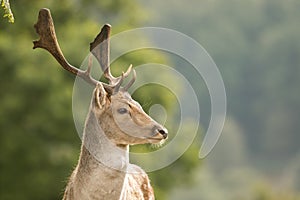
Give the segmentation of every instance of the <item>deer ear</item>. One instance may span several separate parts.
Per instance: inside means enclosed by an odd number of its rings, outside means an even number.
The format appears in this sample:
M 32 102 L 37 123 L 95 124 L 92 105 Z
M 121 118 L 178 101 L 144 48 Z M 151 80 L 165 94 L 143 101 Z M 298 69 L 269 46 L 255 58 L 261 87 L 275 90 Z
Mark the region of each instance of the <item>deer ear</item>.
M 93 97 L 93 102 L 94 106 L 100 109 L 102 109 L 106 102 L 106 96 L 107 94 L 102 84 L 101 83 L 97 83 L 97 84 L 94 90 Z

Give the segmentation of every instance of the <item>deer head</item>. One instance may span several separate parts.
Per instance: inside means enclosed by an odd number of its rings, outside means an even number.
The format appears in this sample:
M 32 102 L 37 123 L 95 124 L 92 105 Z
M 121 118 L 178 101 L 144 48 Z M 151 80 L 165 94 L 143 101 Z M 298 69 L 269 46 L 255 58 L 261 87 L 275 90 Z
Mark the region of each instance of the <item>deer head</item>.
M 88 69 L 84 71 L 73 66 L 66 60 L 58 44 L 55 32 L 53 21 L 49 9 L 41 9 L 39 13 L 38 21 L 34 26 L 40 37 L 39 41 L 34 41 L 34 48 L 43 48 L 53 55 L 53 56 L 64 69 L 80 77 L 95 87 L 90 107 L 90 115 L 93 115 L 109 140 L 118 145 L 150 143 L 157 143 L 167 138 L 167 131 L 163 126 L 156 122 L 149 116 L 145 113 L 139 103 L 133 100 L 127 91 L 134 82 L 136 77 L 136 74 L 131 65 L 125 73 L 123 72 L 121 76 L 115 77 L 110 73 L 109 56 L 109 43 L 110 25 L 104 25 L 101 31 L 90 45 L 90 51 L 96 58 L 102 68 L 104 77 L 108 80 L 108 84 L 98 81 L 91 77 L 90 73 L 92 65 L 91 55 L 89 60 Z M 123 87 L 122 85 L 123 81 L 132 72 L 134 77 Z

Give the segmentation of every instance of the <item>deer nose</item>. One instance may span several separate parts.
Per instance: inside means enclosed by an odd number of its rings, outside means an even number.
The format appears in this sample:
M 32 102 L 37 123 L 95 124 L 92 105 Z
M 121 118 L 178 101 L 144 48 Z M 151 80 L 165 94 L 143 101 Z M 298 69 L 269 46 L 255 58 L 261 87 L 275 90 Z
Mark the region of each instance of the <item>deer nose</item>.
M 158 129 L 158 131 L 163 137 L 165 140 L 168 136 L 168 132 L 167 129 L 163 129 L 165 128 L 161 129 Z

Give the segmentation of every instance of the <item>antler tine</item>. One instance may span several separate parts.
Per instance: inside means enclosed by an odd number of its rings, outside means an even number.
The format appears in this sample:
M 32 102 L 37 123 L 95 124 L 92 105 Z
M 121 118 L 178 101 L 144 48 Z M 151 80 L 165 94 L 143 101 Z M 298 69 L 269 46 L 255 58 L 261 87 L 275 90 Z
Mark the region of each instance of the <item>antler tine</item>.
M 119 78 L 118 76 L 119 80 L 115 85 L 114 88 L 114 93 L 117 93 L 120 89 L 122 84 L 125 77 L 125 75 L 123 71 L 122 74 Z
M 91 53 L 88 58 L 88 66 L 86 72 L 86 73 L 90 75 L 92 66 L 93 64 L 93 59 Z
M 123 89 L 124 91 L 128 91 L 128 89 L 132 86 L 136 79 L 136 72 L 133 68 L 133 77 L 132 78 L 128 83 Z
M 49 9 L 44 8 L 39 11 L 38 22 L 33 26 L 40 37 L 40 39 L 36 41 L 33 41 L 34 47 L 33 45 L 33 49 L 38 48 L 42 48 L 46 50 L 53 55 L 53 56 L 64 69 L 70 72 L 75 75 L 77 75 L 83 79 L 90 84 L 96 86 L 96 85 L 99 81 L 96 80 L 91 77 L 90 73 L 91 63 L 89 63 L 88 69 L 85 71 L 79 69 L 75 67 L 68 63 L 63 54 L 58 43 L 55 31 L 53 20 Z M 104 87 L 109 90 L 110 89 L 108 85 L 104 84 Z
M 122 71 L 122 75 L 116 78 L 117 80 L 117 81 L 114 86 L 111 87 L 114 87 L 114 93 L 118 92 L 120 89 L 124 79 L 129 76 L 129 75 L 132 70 L 132 65 L 130 65 L 125 73 L 123 72 Z M 127 85 L 123 88 L 122 87 L 122 91 L 127 91 L 131 86 L 134 82 L 136 78 L 136 73 L 134 69 L 133 71 L 133 77 Z
M 107 24 L 105 24 L 102 28 L 100 32 L 96 37 L 92 43 L 90 43 L 90 52 L 95 56 L 99 63 L 104 73 L 104 77 L 109 80 L 109 84 L 113 85 L 117 83 L 120 79 L 120 77 L 115 77 L 111 74 L 110 69 L 110 40 L 109 36 L 110 36 L 111 25 Z
M 132 65 L 131 63 L 127 70 L 124 74 L 125 79 L 127 76 L 128 78 L 129 73 L 130 74 L 132 70 Z

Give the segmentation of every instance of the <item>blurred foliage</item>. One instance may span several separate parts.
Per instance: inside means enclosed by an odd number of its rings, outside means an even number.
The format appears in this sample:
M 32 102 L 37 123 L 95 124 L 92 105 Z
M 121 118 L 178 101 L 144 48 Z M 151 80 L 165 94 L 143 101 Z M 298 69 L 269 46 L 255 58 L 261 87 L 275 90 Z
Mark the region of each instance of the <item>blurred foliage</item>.
M 4 14 L 3 17 L 7 17 L 9 22 L 12 23 L 14 23 L 14 17 L 11 9 L 10 6 L 9 0 L 2 0 L 1 2 L 1 6 L 2 6 L 4 10 Z
M 12 27 L 0 20 L 0 58 L 1 62 L 0 73 L 0 88 L 1 92 L 0 105 L 0 199 L 6 200 L 13 199 L 52 199 L 58 199 L 62 197 L 66 181 L 78 159 L 81 142 L 76 132 L 72 116 L 72 89 L 74 81 L 74 77 L 61 69 L 54 59 L 46 51 L 39 49 L 32 51 L 32 41 L 38 37 L 34 30 L 33 25 L 37 20 L 38 10 L 43 7 L 48 7 L 51 11 L 60 45 L 67 59 L 76 66 L 80 65 L 89 51 L 89 44 L 94 38 L 103 24 L 108 22 L 113 25 L 112 34 L 138 26 L 146 15 L 144 11 L 135 0 L 100 1 L 96 0 L 89 1 L 83 0 L 75 1 L 71 0 L 49 1 L 32 0 L 30 1 L 20 0 L 14 2 L 14 15 L 18 19 Z M 172 170 L 165 170 L 161 173 L 151 173 L 152 184 L 157 191 L 157 198 L 162 199 L 170 189 L 183 178 L 189 178 L 184 174 L 186 170 L 191 171 L 195 165 L 195 161 L 189 160 L 189 156 L 196 158 L 197 148 L 191 148 L 188 153 L 172 166 Z M 126 54 L 112 64 L 113 72 L 117 74 L 131 63 L 136 66 L 148 62 L 168 63 L 167 59 L 158 52 L 146 50 Z M 150 95 L 166 92 L 163 88 L 154 88 L 150 87 L 145 89 L 139 94 L 133 96 L 141 102 L 145 101 L 143 96 L 148 95 L 150 103 L 145 106 L 146 111 L 154 102 L 170 108 L 174 106 L 171 95 Z M 175 172 L 183 174 L 179 178 L 173 178 Z M 173 77 L 168 77 L 171 82 Z M 139 78 L 146 76 L 142 74 Z
M 300 148 L 299 144 L 300 138 L 300 126 L 299 122 L 300 116 L 300 95 L 299 91 L 300 81 L 300 1 L 296 0 L 283 1 L 279 0 L 248 0 L 244 1 L 232 0 L 206 1 L 208 0 L 174 1 L 169 0 L 163 1 L 143 1 L 155 18 L 148 22 L 151 26 L 162 26 L 180 31 L 196 39 L 209 53 L 217 64 L 225 83 L 228 103 L 227 125 L 231 126 L 229 132 L 224 130 L 220 140 L 207 160 L 213 159 L 215 165 L 210 167 L 220 171 L 212 180 L 202 179 L 208 185 L 199 183 L 200 187 L 194 187 L 194 191 L 184 188 L 181 195 L 175 194 L 172 199 L 199 199 L 199 195 L 205 199 L 248 199 L 274 199 L 299 199 L 299 181 L 300 177 L 299 168 L 293 168 L 296 156 L 299 160 Z M 250 184 L 251 180 L 264 178 L 267 186 L 238 196 L 238 198 L 230 198 L 243 189 L 249 190 L 249 188 L 257 183 Z M 201 187 L 208 189 L 214 188 L 213 192 L 223 194 L 216 197 L 202 195 Z M 230 180 L 224 181 L 224 174 L 230 174 L 236 183 L 230 188 Z M 201 116 L 209 118 L 211 114 L 205 108 L 209 104 L 205 104 L 201 112 Z M 201 98 L 206 95 L 202 87 L 199 92 Z M 231 175 L 239 169 L 243 172 L 237 176 Z M 199 84 L 199 78 L 194 76 L 193 80 Z M 287 192 L 278 192 L 278 186 L 282 190 L 287 190 Z M 244 168 L 252 168 L 244 172 Z
M 295 194 L 291 191 L 281 191 L 280 189 L 277 191 L 273 191 L 275 190 L 271 188 L 270 189 L 269 184 L 258 184 L 256 188 L 255 189 L 255 196 L 251 199 L 258 200 L 283 200 L 281 199 L 288 200 L 296 200 L 300 198 L 300 194 Z
M 62 195 L 65 181 L 77 162 L 81 141 L 76 134 L 72 118 L 71 102 L 74 77 L 63 71 L 49 54 L 42 50 L 32 50 L 32 40 L 37 38 L 32 25 L 37 21 L 38 10 L 43 7 L 51 8 L 59 41 L 65 56 L 78 67 L 89 51 L 89 44 L 98 32 L 102 24 L 109 23 L 113 25 L 112 34 L 135 27 L 145 22 L 156 21 L 167 28 L 172 28 L 196 38 L 209 52 L 218 66 L 223 76 L 227 91 L 229 119 L 217 147 L 210 156 L 213 166 L 208 166 L 209 170 L 202 166 L 195 169 L 200 163 L 196 158 L 199 145 L 196 140 L 187 152 L 176 162 L 164 169 L 149 174 L 158 199 L 198 199 L 199 192 L 208 199 L 239 199 L 272 200 L 282 199 L 293 200 L 299 199 L 299 187 L 300 169 L 299 165 L 300 95 L 299 91 L 300 79 L 300 25 L 300 2 L 296 0 L 283 1 L 279 0 L 254 0 L 242 1 L 234 0 L 208 1 L 204 0 L 178 1 L 161 0 L 143 1 L 144 7 L 134 0 L 101 1 L 97 0 L 63 0 L 59 1 L 19 0 L 13 2 L 13 11 L 17 20 L 13 26 L 9 26 L 4 20 L 0 20 L 0 88 L 1 92 L 0 105 L 0 199 L 59 199 Z M 117 74 L 131 63 L 135 66 L 149 62 L 149 56 L 152 62 L 179 65 L 184 72 L 185 62 L 167 58 L 163 53 L 150 50 L 144 50 L 126 54 L 112 64 L 113 72 Z M 170 109 L 177 106 L 173 96 L 168 94 L 165 88 L 146 86 L 134 92 L 133 96 L 142 104 L 146 111 L 154 104 L 159 103 Z M 193 72 L 186 72 L 190 80 L 200 87 L 194 89 L 199 92 L 201 108 L 201 117 L 210 117 L 208 100 L 201 99 L 207 92 Z M 170 133 L 176 129 L 178 121 L 168 118 L 167 123 Z M 134 151 L 153 151 L 152 146 L 137 146 Z M 176 190 L 175 186 L 187 184 L 183 190 Z M 139 74 L 140 78 L 146 78 L 152 74 Z M 168 77 L 173 84 L 178 84 L 172 77 Z M 201 188 L 193 187 L 193 183 L 199 184 Z M 282 186 L 281 190 L 273 189 Z M 282 192 L 286 188 L 292 189 Z M 155 95 L 162 93 L 167 95 Z

